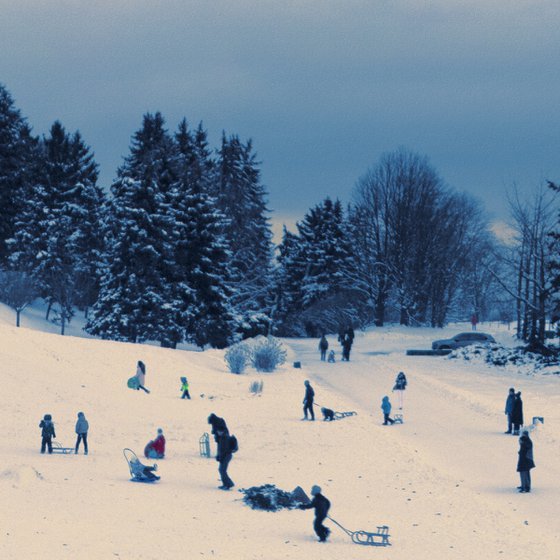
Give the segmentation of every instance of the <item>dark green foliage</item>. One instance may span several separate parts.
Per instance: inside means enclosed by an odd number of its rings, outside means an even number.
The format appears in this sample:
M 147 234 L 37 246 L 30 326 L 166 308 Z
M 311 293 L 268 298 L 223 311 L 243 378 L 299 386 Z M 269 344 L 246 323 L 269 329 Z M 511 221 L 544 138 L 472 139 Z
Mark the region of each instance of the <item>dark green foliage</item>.
M 240 491 L 244 493 L 243 501 L 253 509 L 275 512 L 284 509 L 297 509 L 303 502 L 291 493 L 282 490 L 271 484 L 264 484 L 266 485 L 251 487 Z

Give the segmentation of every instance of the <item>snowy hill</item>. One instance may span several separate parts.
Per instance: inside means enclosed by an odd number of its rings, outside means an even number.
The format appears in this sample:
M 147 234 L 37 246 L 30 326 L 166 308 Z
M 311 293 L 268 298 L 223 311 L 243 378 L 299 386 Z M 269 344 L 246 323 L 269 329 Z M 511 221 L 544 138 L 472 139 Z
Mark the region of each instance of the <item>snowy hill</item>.
M 380 558 L 397 559 L 557 559 L 560 549 L 560 439 L 555 432 L 560 420 L 560 380 L 558 375 L 527 375 L 470 362 L 431 357 L 408 357 L 403 352 L 408 347 L 429 347 L 430 340 L 458 332 L 455 327 L 443 330 L 388 328 L 357 334 L 350 363 L 320 363 L 315 340 L 289 340 L 289 363 L 273 374 L 229 375 L 221 351 L 190 352 L 59 335 L 10 326 L 13 318 L 0 311 L 0 401 L 6 422 L 0 445 L 0 487 L 4 503 L 0 515 L 0 559 L 170 559 L 207 557 L 229 559 L 301 559 Z M 392 548 L 378 549 L 356 545 L 332 523 L 330 543 L 318 544 L 312 531 L 312 512 L 290 511 L 267 513 L 245 507 L 237 489 L 271 482 L 286 490 L 319 484 L 332 503 L 331 516 L 351 530 L 373 530 L 382 523 L 390 525 Z M 506 424 L 502 408 L 510 385 L 523 392 L 526 419 L 544 415 L 546 423 L 533 433 L 536 466 L 532 494 L 517 494 L 517 438 L 503 434 Z M 209 428 L 205 418 L 212 412 L 224 417 L 241 445 L 228 470 L 236 485 L 232 492 L 220 492 L 216 460 L 199 457 L 198 437 Z M 139 454 L 161 426 L 167 438 L 167 458 L 159 463 L 160 482 L 156 485 L 131 484 L 122 449 L 129 446 Z M 52 413 L 59 442 L 72 447 L 77 411 L 84 411 L 90 423 L 90 455 L 40 455 L 39 421 L 45 413 Z M 317 402 L 337 410 L 356 410 L 359 415 L 335 422 L 301 422 L 304 378 L 313 381 Z M 396 397 L 391 391 L 397 371 L 406 371 L 409 381 L 404 403 L 405 424 L 383 427 L 380 403 L 386 393 L 396 406 Z M 126 388 L 138 359 L 146 362 L 149 395 Z M 179 376 L 190 378 L 192 401 L 180 400 Z M 263 378 L 265 386 L 261 397 L 250 394 L 250 381 Z M 484 325 L 499 341 L 512 343 L 510 333 Z M 302 370 L 291 368 L 294 359 L 303 362 Z M 332 348 L 340 349 L 333 336 L 328 338 Z

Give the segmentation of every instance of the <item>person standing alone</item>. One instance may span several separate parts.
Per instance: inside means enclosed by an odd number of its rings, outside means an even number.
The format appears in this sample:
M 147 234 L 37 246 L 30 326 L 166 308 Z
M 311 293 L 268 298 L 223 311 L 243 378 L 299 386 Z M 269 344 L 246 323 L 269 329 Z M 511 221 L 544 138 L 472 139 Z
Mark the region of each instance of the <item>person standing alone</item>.
M 75 454 L 78 454 L 79 446 L 83 440 L 84 454 L 88 456 L 88 449 L 87 436 L 89 425 L 87 420 L 83 412 L 78 412 L 78 419 L 76 423 L 75 431 L 77 435 L 77 439 L 75 447 Z
M 327 340 L 324 334 L 323 334 L 320 340 L 319 344 L 319 348 L 321 356 L 321 361 L 325 361 L 326 357 L 326 353 L 328 349 L 329 345 Z
M 529 436 L 529 431 L 524 430 L 521 437 L 519 438 L 520 448 L 518 452 L 518 457 L 517 472 L 519 472 L 521 481 L 521 485 L 518 489 L 520 493 L 529 493 L 531 490 L 531 481 L 530 470 L 536 467 L 533 458 L 533 444 Z

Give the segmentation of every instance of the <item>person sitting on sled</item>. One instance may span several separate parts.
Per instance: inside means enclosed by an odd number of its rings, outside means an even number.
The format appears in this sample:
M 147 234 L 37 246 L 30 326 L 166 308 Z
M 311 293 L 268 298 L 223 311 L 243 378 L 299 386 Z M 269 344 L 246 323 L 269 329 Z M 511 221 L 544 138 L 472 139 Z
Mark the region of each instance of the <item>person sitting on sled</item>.
M 144 454 L 146 458 L 163 459 L 165 455 L 165 447 L 166 441 L 161 428 L 158 428 L 158 435 L 155 440 L 149 441 L 144 450 Z
M 298 507 L 301 509 L 310 509 L 314 508 L 315 510 L 314 530 L 319 538 L 319 542 L 326 542 L 331 530 L 323 525 L 323 521 L 327 516 L 330 506 L 330 501 L 321 494 L 321 488 L 315 484 L 310 491 L 313 496 L 313 500 L 307 504 L 303 504 Z
M 149 466 L 142 464 L 138 458 L 134 457 L 130 461 L 131 472 L 135 478 L 140 480 L 153 481 L 158 480 L 161 478 L 153 473 L 157 470 L 157 465 Z

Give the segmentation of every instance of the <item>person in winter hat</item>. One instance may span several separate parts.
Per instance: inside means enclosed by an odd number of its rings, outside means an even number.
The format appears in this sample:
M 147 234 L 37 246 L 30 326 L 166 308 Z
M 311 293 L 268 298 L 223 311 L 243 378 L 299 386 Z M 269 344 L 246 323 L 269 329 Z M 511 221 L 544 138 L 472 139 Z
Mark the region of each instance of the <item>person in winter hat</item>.
M 231 448 L 231 438 L 228 431 L 219 429 L 217 432 L 217 454 L 216 459 L 219 463 L 219 472 L 222 483 L 222 485 L 218 487 L 223 490 L 228 490 L 234 486 L 234 483 L 228 474 L 227 470 L 230 462 L 233 456 L 233 451 Z
M 312 501 L 308 504 L 303 504 L 298 507 L 303 510 L 315 508 L 314 528 L 315 532 L 319 538 L 319 542 L 325 542 L 330 533 L 329 529 L 323 525 L 323 522 L 327 516 L 330 506 L 330 501 L 321 494 L 321 488 L 315 484 L 310 491 L 313 497 Z
M 182 383 L 181 387 L 182 395 L 181 399 L 185 399 L 186 398 L 190 400 L 191 399 L 189 391 L 189 385 L 188 381 L 186 377 L 181 377 L 181 383 Z
M 229 436 L 229 431 L 226 423 L 224 419 L 219 417 L 212 412 L 208 417 L 208 422 L 212 427 L 211 433 L 214 437 L 214 441 L 218 442 L 218 431 L 225 431 Z
M 384 420 L 383 425 L 387 425 L 388 423 L 393 424 L 394 420 L 389 417 L 392 407 L 388 396 L 384 396 L 382 400 L 381 408 L 383 412 L 384 416 Z
M 507 417 L 508 423 L 508 427 L 506 432 L 503 433 L 508 434 L 512 434 L 513 419 L 513 413 L 515 398 L 515 390 L 512 386 L 509 390 L 505 405 L 505 413 Z
M 144 454 L 146 458 L 159 459 L 163 459 L 165 455 L 165 449 L 166 441 L 161 428 L 158 428 L 158 435 L 155 440 L 149 441 L 144 450 Z
M 52 439 L 56 437 L 54 424 L 52 421 L 52 416 L 49 414 L 45 414 L 43 420 L 41 420 L 39 426 L 42 430 L 41 434 L 42 436 L 41 453 L 44 454 L 47 447 L 48 449 L 48 453 L 52 455 Z
M 328 349 L 329 345 L 329 344 L 324 334 L 323 334 L 320 340 L 319 344 L 319 348 L 321 356 L 321 361 L 325 361 L 326 357 L 326 353 Z
M 308 418 L 307 413 L 309 412 L 312 421 L 314 421 L 314 412 L 313 408 L 314 396 L 314 391 L 308 379 L 304 382 L 305 388 L 305 393 L 303 401 L 304 408 L 303 406 L 304 417 L 303 420 L 307 420 Z
M 512 416 L 513 430 L 513 435 L 519 435 L 520 427 L 524 425 L 523 412 L 523 403 L 521 399 L 521 393 L 520 391 L 515 394 L 515 398 L 513 404 Z
M 160 476 L 154 474 L 155 471 L 157 471 L 157 465 L 155 464 L 152 466 L 145 465 L 137 458 L 135 457 L 130 460 L 130 464 L 133 475 L 141 480 L 144 479 L 151 481 L 160 480 Z
M 403 393 L 407 386 L 407 382 L 406 375 L 402 371 L 398 373 L 396 378 L 394 387 L 392 392 L 397 391 L 399 405 L 399 409 L 403 409 Z
M 76 423 L 75 431 L 77 435 L 77 439 L 75 447 L 75 454 L 78 454 L 79 446 L 81 441 L 83 441 L 84 453 L 86 456 L 88 453 L 88 448 L 87 437 L 89 426 L 88 422 L 83 412 L 78 412 L 78 419 Z
M 525 429 L 519 439 L 520 447 L 518 454 L 517 472 L 519 472 L 521 481 L 521 486 L 517 489 L 522 493 L 529 493 L 531 490 L 531 481 L 530 470 L 536 467 L 533 458 L 533 444 L 529 436 L 529 432 Z

